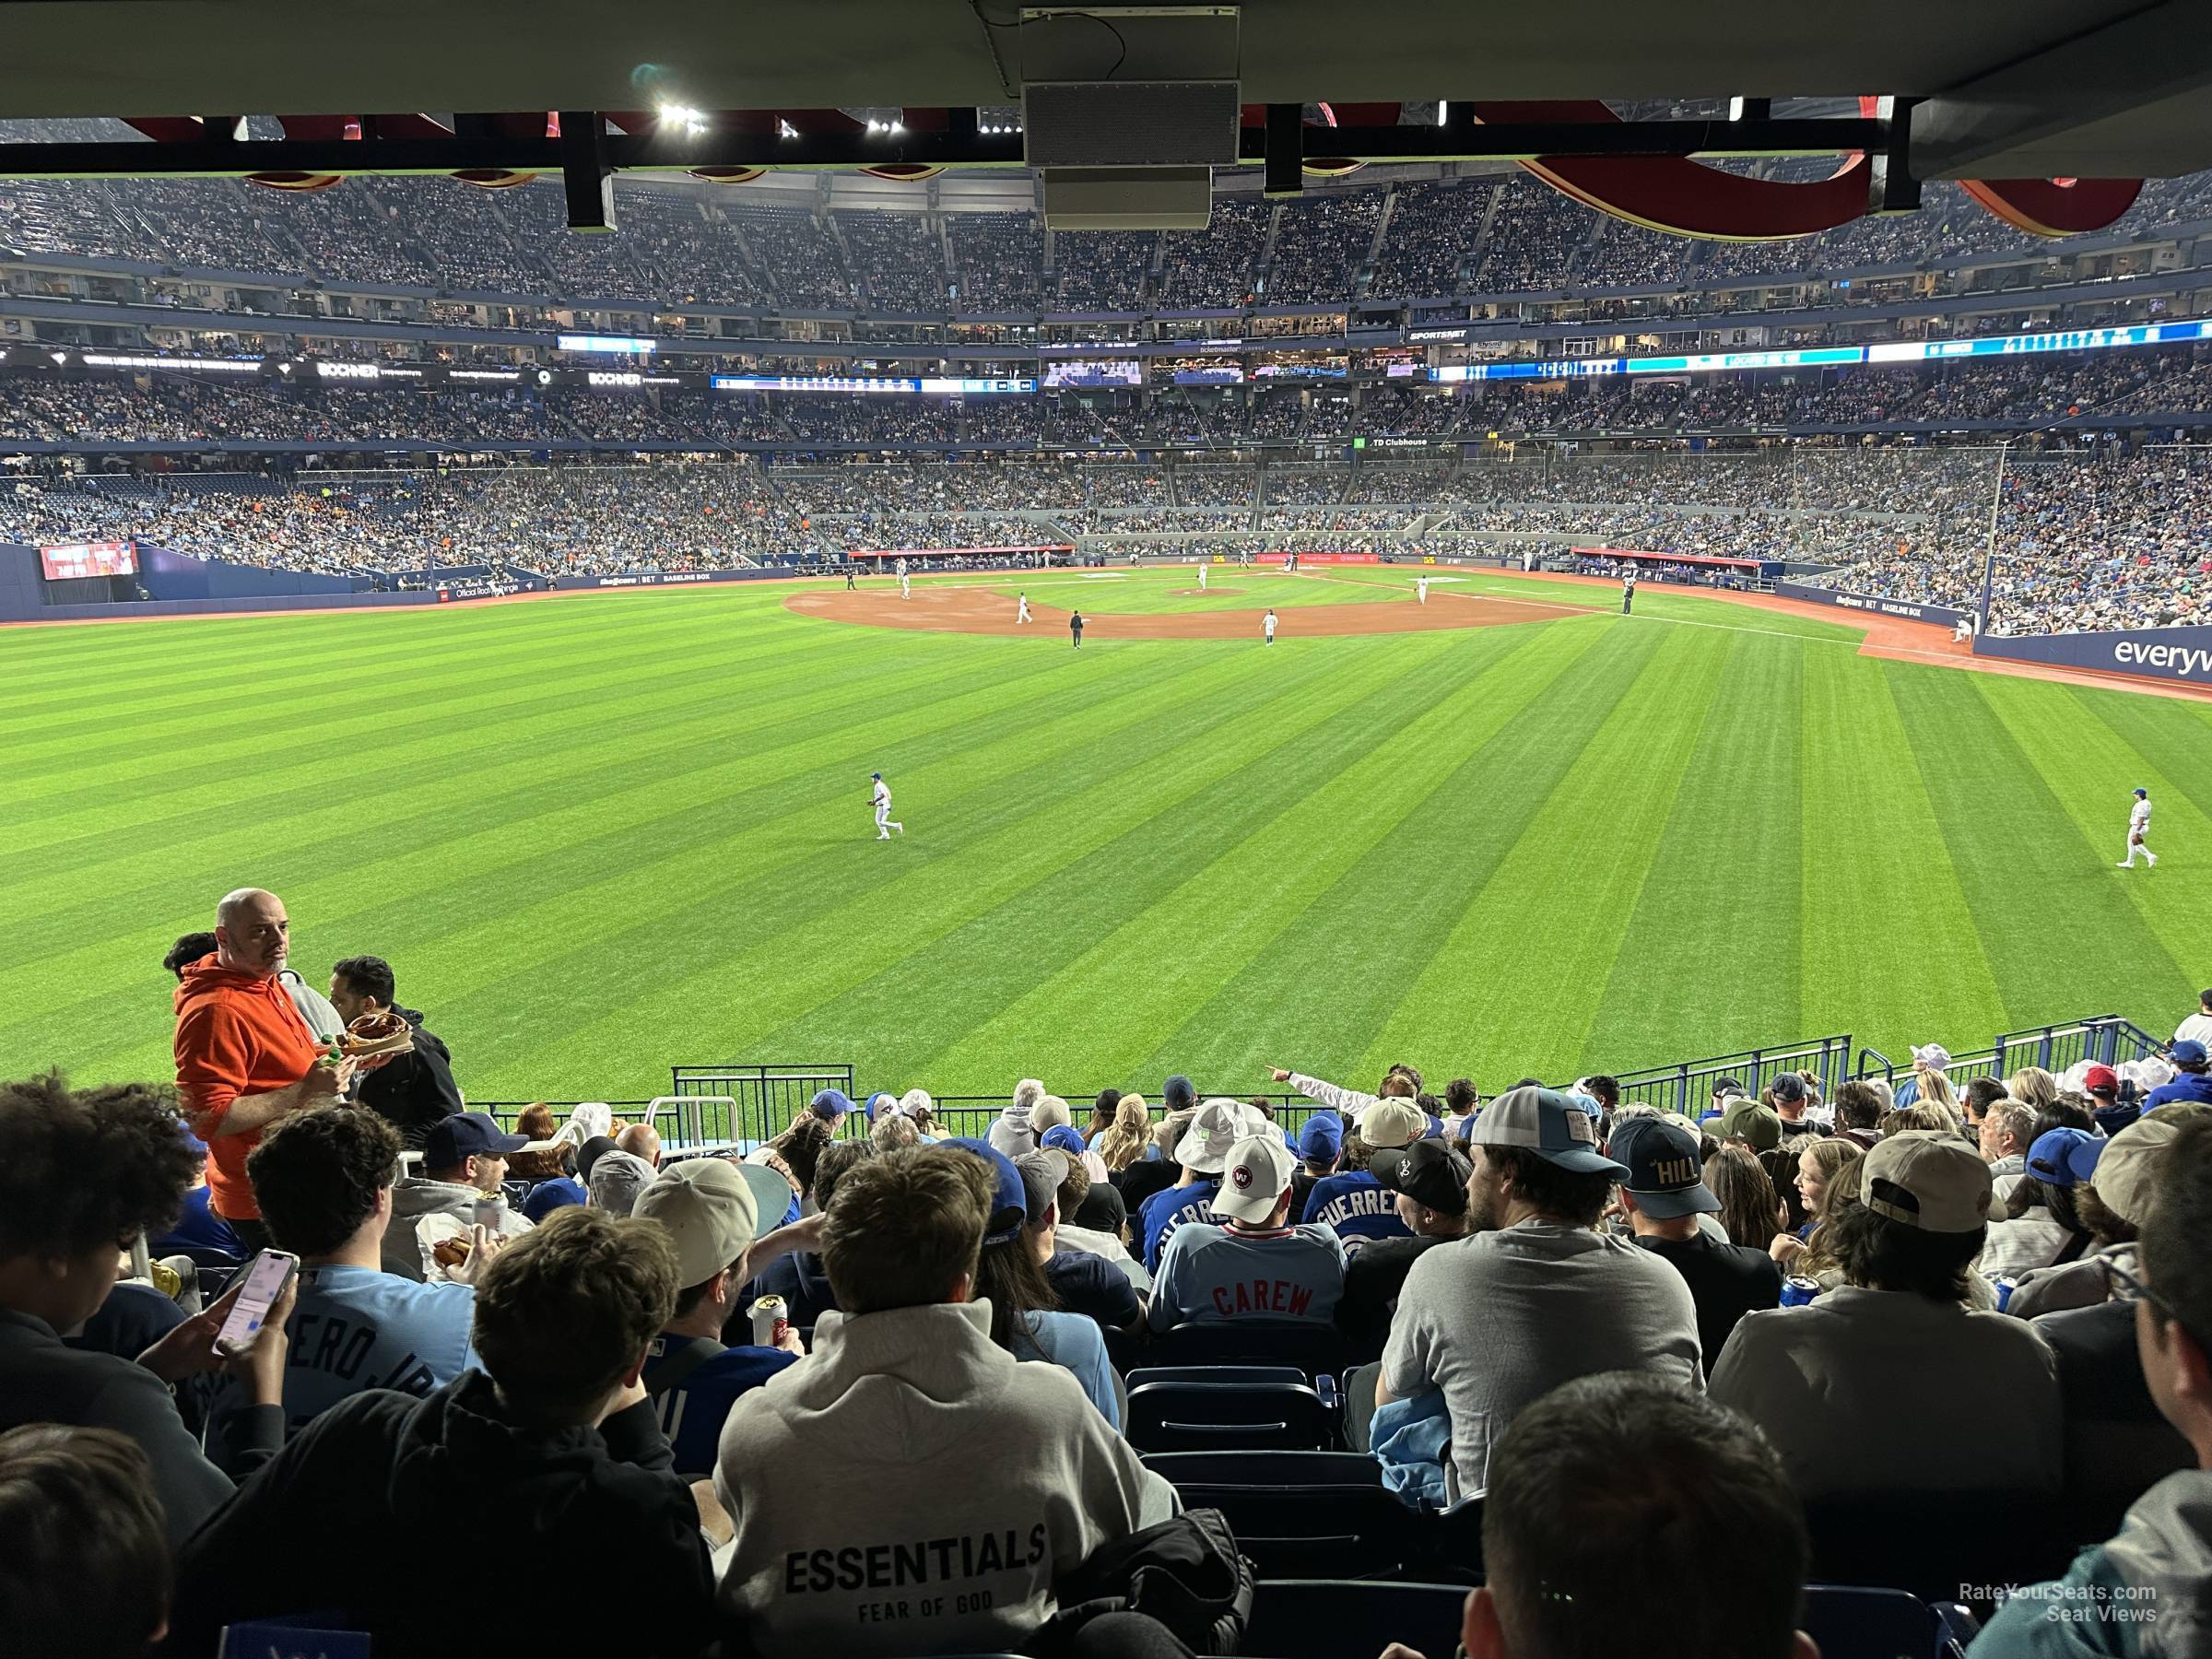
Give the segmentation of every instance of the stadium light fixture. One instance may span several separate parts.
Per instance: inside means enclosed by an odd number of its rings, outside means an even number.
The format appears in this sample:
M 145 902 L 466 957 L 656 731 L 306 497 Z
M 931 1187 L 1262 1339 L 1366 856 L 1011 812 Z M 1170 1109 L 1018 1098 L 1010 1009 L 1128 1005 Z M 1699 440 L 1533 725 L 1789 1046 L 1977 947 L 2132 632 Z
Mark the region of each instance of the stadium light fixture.
M 708 122 L 705 113 L 698 109 L 672 102 L 662 102 L 656 109 L 661 130 L 678 132 L 692 136 L 706 131 Z

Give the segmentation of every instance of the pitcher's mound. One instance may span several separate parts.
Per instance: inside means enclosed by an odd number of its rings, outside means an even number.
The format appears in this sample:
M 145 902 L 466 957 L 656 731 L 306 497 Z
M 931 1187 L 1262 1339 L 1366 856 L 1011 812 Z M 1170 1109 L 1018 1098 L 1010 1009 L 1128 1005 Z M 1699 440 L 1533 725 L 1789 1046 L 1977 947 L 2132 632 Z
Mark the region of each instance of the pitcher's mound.
M 1192 587 L 1180 590 L 1171 590 L 1171 596 L 1189 597 L 1204 597 L 1215 594 L 1241 594 L 1246 591 L 1235 585 L 1217 584 L 1209 588 Z

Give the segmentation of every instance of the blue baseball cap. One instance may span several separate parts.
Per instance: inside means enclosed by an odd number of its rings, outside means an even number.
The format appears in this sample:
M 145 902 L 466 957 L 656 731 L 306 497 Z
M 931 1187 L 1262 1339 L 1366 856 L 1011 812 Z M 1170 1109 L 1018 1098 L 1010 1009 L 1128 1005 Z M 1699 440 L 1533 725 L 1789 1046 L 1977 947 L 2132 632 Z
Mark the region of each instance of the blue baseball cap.
M 505 1133 L 490 1115 L 478 1112 L 453 1113 L 441 1119 L 429 1130 L 424 1145 L 424 1166 L 430 1170 L 446 1170 L 460 1166 L 468 1157 L 487 1155 L 507 1156 L 530 1144 L 526 1136 Z
M 2049 1130 L 2034 1141 L 2024 1165 L 2029 1175 L 2044 1183 L 2067 1189 L 2090 1180 L 2106 1143 L 2077 1128 L 2061 1127 Z
M 1023 1176 L 1013 1161 L 983 1140 L 957 1136 L 940 1144 L 962 1149 L 982 1159 L 991 1167 L 994 1189 L 991 1214 L 986 1219 L 982 1240 L 985 1244 L 1000 1242 L 1018 1237 L 1028 1221 L 1028 1194 Z
M 1582 1111 L 1594 1119 L 1603 1117 L 1603 1105 L 1594 1097 L 1573 1090 L 1561 1091 L 1569 1104 Z
M 2178 1065 L 2202 1065 L 2207 1063 L 2207 1049 L 2204 1043 L 2196 1040 L 2182 1039 L 2171 1043 L 2168 1051 L 2170 1057 Z
M 871 1123 L 875 1122 L 879 1112 L 895 1102 L 896 1097 L 887 1091 L 877 1091 L 869 1095 L 865 1109 L 866 1117 Z
M 880 780 L 882 776 L 879 771 L 871 774 L 872 778 L 876 780 Z
M 831 1088 L 819 1090 L 810 1101 L 810 1110 L 817 1115 L 834 1123 L 854 1109 L 853 1101 L 841 1090 Z
M 1056 1125 L 1045 1133 L 1041 1143 L 1041 1147 L 1062 1150 L 1079 1157 L 1086 1149 L 1081 1134 L 1070 1125 Z
M 1321 1112 L 1311 1116 L 1299 1130 L 1297 1150 L 1301 1159 L 1313 1162 L 1333 1161 L 1342 1153 L 1343 1125 L 1339 1117 L 1332 1112 Z
M 1526 1086 L 1512 1089 L 1493 1100 L 1476 1119 L 1468 1138 L 1471 1145 L 1524 1148 L 1569 1171 L 1627 1176 L 1626 1167 L 1597 1151 L 1594 1121 L 1559 1090 Z
M 2136 796 L 2147 798 L 2147 790 L 2141 786 L 2137 786 L 2133 792 Z
M 1614 1159 L 1627 1167 L 1628 1173 L 1621 1184 L 1643 1213 L 1660 1220 L 1718 1211 L 1723 1207 L 1703 1180 L 1699 1137 L 1677 1119 L 1637 1116 L 1617 1124 L 1607 1150 Z

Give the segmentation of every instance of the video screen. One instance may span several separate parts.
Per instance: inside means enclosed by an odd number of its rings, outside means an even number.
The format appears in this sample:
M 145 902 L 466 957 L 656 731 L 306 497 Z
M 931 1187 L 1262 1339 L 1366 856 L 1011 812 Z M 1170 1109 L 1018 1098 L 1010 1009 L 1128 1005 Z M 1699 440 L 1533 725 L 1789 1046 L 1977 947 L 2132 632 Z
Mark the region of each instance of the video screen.
M 43 547 L 40 547 L 43 574 L 47 580 L 55 581 L 135 574 L 137 570 L 134 543 L 126 541 L 106 541 Z

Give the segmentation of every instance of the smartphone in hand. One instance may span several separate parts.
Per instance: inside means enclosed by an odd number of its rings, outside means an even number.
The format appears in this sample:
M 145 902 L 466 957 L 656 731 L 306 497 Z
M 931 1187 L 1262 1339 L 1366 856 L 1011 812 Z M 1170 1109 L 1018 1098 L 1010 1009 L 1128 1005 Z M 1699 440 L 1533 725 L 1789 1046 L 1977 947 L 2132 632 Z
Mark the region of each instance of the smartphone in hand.
M 246 1272 L 244 1285 L 213 1345 L 217 1355 L 226 1359 L 239 1358 L 252 1349 L 274 1304 L 278 1300 L 299 1269 L 300 1258 L 295 1254 L 271 1249 L 261 1251 Z

